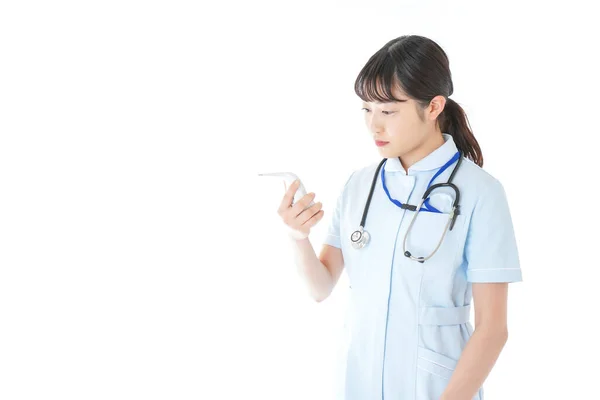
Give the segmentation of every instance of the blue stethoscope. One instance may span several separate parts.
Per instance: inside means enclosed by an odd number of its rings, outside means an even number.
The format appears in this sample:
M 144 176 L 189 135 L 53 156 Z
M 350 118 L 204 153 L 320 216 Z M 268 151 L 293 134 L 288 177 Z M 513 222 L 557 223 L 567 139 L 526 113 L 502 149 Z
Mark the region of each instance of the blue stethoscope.
M 351 234 L 351 240 L 352 247 L 359 249 L 365 247 L 370 240 L 370 234 L 364 228 L 369 207 L 377 180 L 379 170 L 381 170 L 381 177 L 383 188 L 390 201 L 400 208 L 412 211 L 416 211 L 411 221 L 404 238 L 403 245 L 403 252 L 406 257 L 422 263 L 433 256 L 440 246 L 448 230 L 452 230 L 457 217 L 460 213 L 460 190 L 451 182 L 462 160 L 462 155 L 459 150 L 431 179 L 421 200 L 417 206 L 402 203 L 391 197 L 385 182 L 385 174 L 382 166 L 386 163 L 387 158 L 382 160 L 378 166 L 374 176 L 359 228 Z M 442 213 L 429 203 L 429 195 L 436 189 L 441 187 L 449 187 L 454 190 L 455 196 L 446 226 L 442 235 L 436 247 L 430 255 L 426 257 L 415 257 L 406 248 L 406 242 L 411 229 L 420 211 Z M 447 182 L 431 185 L 434 180 L 452 164 L 458 161 L 454 169 Z

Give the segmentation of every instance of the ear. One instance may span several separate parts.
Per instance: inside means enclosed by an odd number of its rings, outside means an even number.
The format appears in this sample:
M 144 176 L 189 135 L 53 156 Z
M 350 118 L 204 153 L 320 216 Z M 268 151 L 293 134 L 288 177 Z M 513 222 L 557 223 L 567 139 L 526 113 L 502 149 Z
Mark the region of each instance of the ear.
M 428 119 L 432 120 L 436 120 L 443 111 L 445 107 L 446 103 L 446 99 L 443 95 L 438 95 L 433 98 L 430 102 L 429 106 L 426 110 L 426 115 Z

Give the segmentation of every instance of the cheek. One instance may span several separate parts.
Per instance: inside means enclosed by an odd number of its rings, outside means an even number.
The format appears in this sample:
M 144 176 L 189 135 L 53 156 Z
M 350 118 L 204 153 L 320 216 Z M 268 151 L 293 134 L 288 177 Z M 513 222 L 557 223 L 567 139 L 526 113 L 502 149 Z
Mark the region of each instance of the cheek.
M 421 130 L 422 124 L 418 117 L 415 113 L 407 113 L 402 114 L 402 117 L 398 116 L 397 118 L 392 121 L 389 121 L 390 131 L 396 137 L 404 136 L 405 137 L 410 136 L 414 136 L 415 133 Z
M 407 123 L 406 119 L 398 117 L 389 121 L 387 125 L 388 131 L 391 137 L 403 137 L 408 130 L 410 130 L 410 126 Z

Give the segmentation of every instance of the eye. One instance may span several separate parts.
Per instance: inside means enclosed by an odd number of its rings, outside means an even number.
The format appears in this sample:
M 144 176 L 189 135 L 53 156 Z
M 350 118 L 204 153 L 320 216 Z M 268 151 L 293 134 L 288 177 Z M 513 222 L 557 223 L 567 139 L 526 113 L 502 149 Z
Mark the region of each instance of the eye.
M 382 113 L 385 115 L 391 115 L 395 113 L 395 111 L 386 111 L 382 110 Z M 370 112 L 371 110 L 367 108 L 363 108 L 360 110 L 364 110 L 366 112 Z

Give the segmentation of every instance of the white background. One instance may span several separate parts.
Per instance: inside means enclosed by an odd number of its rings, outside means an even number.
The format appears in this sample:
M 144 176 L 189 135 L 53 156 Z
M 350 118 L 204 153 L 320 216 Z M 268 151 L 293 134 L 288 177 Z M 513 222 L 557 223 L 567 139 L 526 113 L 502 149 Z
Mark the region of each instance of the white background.
M 337 194 L 351 171 L 379 159 L 362 119 L 359 100 L 353 92 L 354 79 L 368 58 L 388 40 L 404 34 L 423 34 L 438 42 L 449 55 L 455 90 L 452 98 L 464 107 L 483 152 L 486 170 L 503 182 L 509 200 L 518 241 L 524 281 L 510 286 L 508 343 L 484 386 L 487 399 L 597 398 L 598 358 L 598 186 L 598 37 L 600 31 L 592 9 L 583 2 L 474 5 L 436 1 L 300 2 L 229 2 L 218 6 L 196 2 L 118 1 L 1 2 L 0 13 L 0 399 L 332 399 L 339 382 L 343 342 L 341 334 L 347 284 L 345 275 L 331 297 L 319 305 L 311 301 L 297 274 L 276 211 L 284 189 L 281 181 L 256 176 L 261 171 L 295 171 L 324 204 L 325 218 L 311 233 L 311 242 L 319 252 Z

